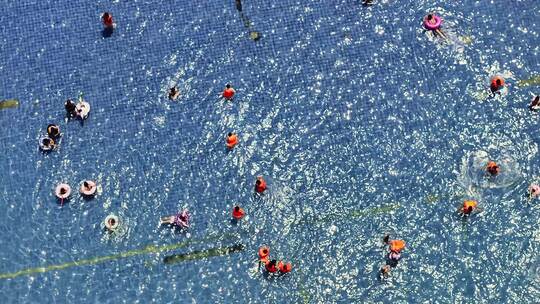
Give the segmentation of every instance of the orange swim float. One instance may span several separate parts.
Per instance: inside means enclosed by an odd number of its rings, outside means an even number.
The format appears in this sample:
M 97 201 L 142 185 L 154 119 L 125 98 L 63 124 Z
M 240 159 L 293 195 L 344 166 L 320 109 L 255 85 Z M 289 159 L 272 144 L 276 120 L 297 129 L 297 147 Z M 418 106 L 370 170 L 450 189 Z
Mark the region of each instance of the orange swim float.
M 490 87 L 491 91 L 494 92 L 498 91 L 499 90 L 505 86 L 505 81 L 503 77 L 499 76 L 495 76 L 491 78 Z
M 237 220 L 238 220 L 242 219 L 245 215 L 245 214 L 244 210 L 240 207 L 239 206 L 235 206 L 233 209 L 232 213 L 232 217 Z
M 233 133 L 229 133 L 227 137 L 226 144 L 226 145 L 229 149 L 233 149 L 238 143 L 238 137 L 237 135 Z
M 270 250 L 270 248 L 266 246 L 263 246 L 259 248 L 258 254 L 261 261 L 267 261 L 269 256 Z
M 281 261 L 279 261 L 278 264 L 278 268 L 281 273 L 289 273 L 292 269 L 292 264 L 290 263 L 285 263 Z
M 399 252 L 403 249 L 404 249 L 406 245 L 405 241 L 401 240 L 392 240 L 389 242 L 390 248 L 390 250 L 394 252 Z

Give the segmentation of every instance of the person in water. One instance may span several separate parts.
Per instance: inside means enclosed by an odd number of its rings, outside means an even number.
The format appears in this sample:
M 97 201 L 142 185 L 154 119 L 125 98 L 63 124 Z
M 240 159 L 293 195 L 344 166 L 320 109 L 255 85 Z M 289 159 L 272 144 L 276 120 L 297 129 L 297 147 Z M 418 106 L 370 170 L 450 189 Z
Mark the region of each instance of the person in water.
M 478 208 L 478 203 L 474 200 L 466 200 L 465 202 L 464 200 L 463 206 L 457 211 L 463 216 L 467 216 L 477 212 L 481 212 L 481 209 Z
M 540 110 L 540 95 L 538 95 L 534 97 L 533 98 L 530 105 L 529 104 L 529 109 L 532 111 L 536 111 Z
M 168 95 L 170 100 L 176 100 L 178 97 L 180 93 L 177 87 L 175 86 L 173 86 L 173 87 L 169 89 L 169 93 Z
M 68 116 L 72 117 L 76 116 L 76 104 L 70 99 L 68 99 L 65 103 L 65 109 L 68 115 Z
M 265 268 L 268 273 L 276 273 L 278 271 L 277 264 L 277 260 L 273 259 L 275 260 L 270 260 L 265 263 Z
M 267 188 L 266 182 L 265 181 L 262 176 L 258 176 L 255 185 L 255 191 L 258 193 L 263 193 Z
M 54 139 L 60 136 L 61 136 L 60 130 L 58 126 L 58 125 L 53 124 L 49 124 L 47 128 L 47 132 L 49 137 Z
M 436 34 L 434 35 L 436 35 L 444 39 L 448 39 L 448 38 L 446 34 L 441 28 L 438 28 L 432 31 Z M 426 17 L 427 23 L 434 25 L 438 22 L 437 21 L 433 15 L 434 14 L 428 14 Z
M 49 151 L 54 149 L 56 146 L 54 140 L 50 138 L 46 137 L 47 138 L 43 138 L 41 144 L 41 149 L 45 151 Z
M 175 215 L 170 216 L 162 217 L 160 223 L 162 225 L 173 225 L 182 228 L 188 228 L 189 226 L 189 214 L 186 209 L 182 211 L 182 212 Z
M 364 6 L 368 6 L 373 4 L 373 0 L 363 0 L 363 4 Z
M 388 278 L 390 274 L 391 268 L 391 266 L 387 264 L 382 267 L 381 267 L 380 271 L 380 275 L 381 279 Z
M 390 251 L 388 257 L 391 262 L 395 264 L 401 259 L 401 252 L 405 247 L 405 241 L 397 239 L 398 240 L 390 240 L 389 237 L 391 237 L 387 234 L 383 239 L 383 242 L 388 245 L 389 245 L 389 249 Z
M 493 161 L 489 161 L 486 167 L 486 171 L 492 175 L 490 176 L 495 176 L 499 174 L 500 172 L 500 168 L 497 164 L 497 163 Z
M 235 0 L 236 8 L 239 12 L 242 12 L 242 5 L 241 0 Z

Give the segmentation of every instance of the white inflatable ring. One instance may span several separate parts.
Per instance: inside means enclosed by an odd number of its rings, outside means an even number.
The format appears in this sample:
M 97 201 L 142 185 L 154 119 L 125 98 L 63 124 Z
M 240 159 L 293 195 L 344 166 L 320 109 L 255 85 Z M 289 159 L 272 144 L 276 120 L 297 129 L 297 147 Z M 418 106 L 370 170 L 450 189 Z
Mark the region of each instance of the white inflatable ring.
M 59 183 L 55 189 L 55 196 L 59 199 L 67 199 L 70 195 L 71 193 L 71 189 L 69 185 L 65 183 L 61 183 L 60 185 Z M 62 191 L 63 190 L 65 191 Z
M 92 196 L 96 193 L 97 187 L 95 182 L 90 180 L 86 180 L 85 182 L 88 184 L 89 188 L 88 190 L 84 185 L 84 182 L 81 184 L 80 189 L 80 193 L 87 196 Z
M 117 229 L 119 225 L 119 218 L 115 215 L 108 215 L 105 219 L 104 224 L 105 222 L 105 226 L 108 230 L 113 231 Z

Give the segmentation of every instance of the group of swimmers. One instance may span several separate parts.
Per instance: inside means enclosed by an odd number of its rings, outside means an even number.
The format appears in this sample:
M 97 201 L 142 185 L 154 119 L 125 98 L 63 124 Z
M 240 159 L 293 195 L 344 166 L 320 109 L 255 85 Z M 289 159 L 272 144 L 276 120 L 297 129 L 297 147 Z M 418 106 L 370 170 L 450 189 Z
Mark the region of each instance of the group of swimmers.
M 435 14 L 430 13 L 424 17 L 423 24 L 425 29 L 429 31 L 433 32 L 434 35 L 448 40 L 447 34 L 443 31 L 442 26 L 443 21 L 441 17 Z M 500 75 L 494 75 L 490 80 L 489 89 L 493 97 L 496 94 L 501 94 L 502 90 L 506 87 L 505 79 Z M 528 108 L 532 111 L 536 111 L 540 110 L 540 95 L 534 95 Z
M 259 260 L 259 266 L 264 265 L 266 273 L 270 275 L 282 275 L 288 273 L 292 270 L 292 265 L 290 262 L 278 261 L 275 259 L 270 259 L 270 248 L 267 246 L 260 247 L 258 252 Z
M 47 127 L 47 136 L 41 137 L 39 140 L 39 148 L 44 152 L 48 152 L 52 151 L 57 147 L 58 141 L 62 134 L 60 131 L 60 127 L 56 124 L 49 124 Z M 88 117 L 90 110 L 90 104 L 84 100 L 80 96 L 79 102 L 76 104 L 70 99 L 67 100 L 64 105 L 67 115 L 68 119 L 74 118 L 78 118 L 84 120 Z

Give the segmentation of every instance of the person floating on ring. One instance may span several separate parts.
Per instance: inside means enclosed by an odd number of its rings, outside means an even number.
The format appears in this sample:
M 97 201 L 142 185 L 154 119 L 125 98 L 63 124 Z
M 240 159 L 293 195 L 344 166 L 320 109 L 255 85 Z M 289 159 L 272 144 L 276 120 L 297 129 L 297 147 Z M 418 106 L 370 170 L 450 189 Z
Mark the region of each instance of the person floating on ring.
M 535 198 L 539 196 L 540 194 L 540 185 L 536 184 L 531 184 L 529 187 L 529 199 Z
M 290 263 L 286 263 L 282 261 L 279 261 L 278 264 L 278 268 L 280 272 L 282 275 L 288 273 L 292 270 L 292 264 Z
M 445 39 L 448 39 L 447 35 L 442 31 L 441 27 L 442 23 L 442 19 L 440 16 L 433 14 L 428 14 L 428 15 L 424 17 L 423 24 L 426 29 L 433 32 L 434 34 L 435 35 L 441 37 Z
M 267 188 L 266 182 L 265 181 L 262 176 L 258 176 L 255 185 L 255 191 L 258 193 L 263 193 Z
M 227 136 L 226 143 L 226 145 L 228 149 L 233 149 L 238 143 L 238 137 L 236 133 L 230 132 L 229 132 Z
M 492 94 L 501 94 L 501 90 L 505 87 L 505 79 L 502 77 L 498 75 L 495 76 L 490 79 L 490 90 Z
M 388 278 L 390 274 L 391 268 L 391 266 L 387 264 L 382 267 L 381 268 L 379 274 L 380 274 L 380 278 L 383 279 Z
M 104 221 L 105 228 L 110 232 L 112 233 L 113 232 L 119 227 L 120 223 L 118 216 L 111 214 L 106 217 Z
M 261 263 L 265 263 L 268 261 L 270 253 L 270 248 L 267 246 L 263 246 L 259 248 L 258 253 L 259 260 Z
M 187 209 L 184 209 L 183 211 L 175 215 L 170 216 L 162 217 L 160 222 L 161 226 L 166 224 L 175 226 L 179 228 L 188 228 L 190 224 L 189 223 L 190 217 L 189 213 Z
M 87 180 L 83 182 L 80 188 L 80 193 L 84 196 L 88 197 L 92 197 L 95 195 L 97 188 L 95 181 Z
M 84 120 L 88 117 L 90 110 L 90 104 L 82 99 L 81 97 L 80 100 L 77 104 L 76 107 L 76 117 L 77 117 L 82 120 Z
M 61 136 L 60 129 L 58 125 L 54 124 L 49 124 L 47 127 L 47 132 L 49 137 L 53 139 L 55 139 Z
M 180 93 L 180 92 L 176 86 L 173 86 L 173 87 L 169 89 L 168 96 L 170 100 L 176 100 L 178 97 Z
M 76 105 L 71 99 L 67 99 L 69 100 L 66 100 L 65 104 L 64 104 L 66 112 L 68 116 L 68 117 L 72 117 L 76 116 Z
M 495 176 L 499 174 L 500 172 L 500 168 L 497 163 L 493 161 L 489 161 L 486 167 L 486 171 L 492 176 Z
M 224 90 L 222 94 L 222 97 L 228 100 L 231 100 L 234 96 L 236 92 L 232 87 L 231 84 L 227 84 L 225 89 Z
M 473 200 L 464 200 L 462 207 L 457 211 L 463 216 L 468 216 L 474 214 L 472 213 L 477 213 L 482 211 L 478 206 L 478 205 L 477 201 Z
M 530 106 L 529 104 L 529 109 L 532 111 L 536 111 L 540 110 L 540 95 L 538 95 L 532 98 Z
M 277 262 L 274 258 L 274 260 L 267 260 L 265 263 L 265 268 L 268 273 L 273 274 L 277 272 L 278 270 L 277 266 Z
M 101 15 L 102 22 L 105 28 L 110 29 L 112 29 L 116 27 L 116 25 L 113 20 L 112 14 L 108 12 L 106 12 Z
M 397 239 L 395 240 L 391 240 L 389 239 L 390 235 L 386 235 L 383 239 L 384 243 L 388 245 L 389 245 L 389 252 L 390 250 L 388 257 L 392 262 L 396 262 L 400 260 L 401 258 L 401 251 L 405 248 L 406 244 L 405 241 Z
M 56 147 L 55 141 L 52 138 L 46 137 L 40 139 L 39 144 L 40 149 L 44 152 L 48 152 L 54 150 Z
M 71 189 L 69 185 L 65 183 L 61 183 L 57 185 L 54 192 L 55 192 L 55 196 L 60 200 L 61 204 L 62 206 L 64 202 L 64 201 L 68 199 L 71 193 Z
M 245 216 L 245 212 L 240 206 L 236 206 L 233 208 L 232 215 L 233 219 L 237 221 L 241 219 Z

